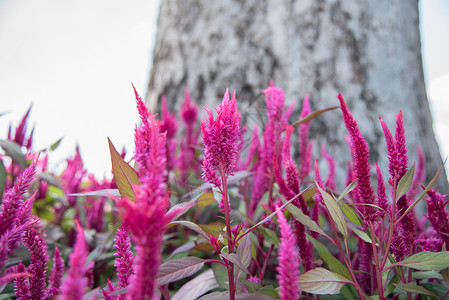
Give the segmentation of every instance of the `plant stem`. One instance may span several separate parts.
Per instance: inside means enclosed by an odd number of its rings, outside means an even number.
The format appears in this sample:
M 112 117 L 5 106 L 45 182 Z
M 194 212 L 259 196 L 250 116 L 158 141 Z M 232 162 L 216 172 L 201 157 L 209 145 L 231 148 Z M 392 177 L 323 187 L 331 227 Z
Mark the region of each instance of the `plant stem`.
M 375 267 L 378 290 L 379 299 L 383 299 L 384 292 L 382 278 L 382 274 L 379 267 L 379 261 L 377 253 L 376 242 L 373 221 L 369 223 L 371 234 L 371 239 L 372 243 L 373 255 L 374 263 Z
M 230 212 L 230 203 L 228 198 L 227 183 L 227 178 L 225 174 L 223 166 L 221 166 L 220 171 L 222 182 L 222 199 L 224 208 L 226 227 L 226 232 L 228 236 L 228 250 L 229 254 L 234 253 L 234 239 L 232 235 L 231 227 Z M 232 262 L 226 260 L 228 276 L 229 290 L 229 300 L 235 300 L 235 296 L 236 288 L 235 290 L 234 271 L 234 266 Z

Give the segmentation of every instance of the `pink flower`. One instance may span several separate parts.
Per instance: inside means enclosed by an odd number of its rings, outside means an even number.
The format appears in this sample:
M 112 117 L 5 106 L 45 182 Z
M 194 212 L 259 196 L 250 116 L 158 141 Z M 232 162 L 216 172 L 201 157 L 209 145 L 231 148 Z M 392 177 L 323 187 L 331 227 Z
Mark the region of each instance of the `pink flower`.
M 59 294 L 60 293 L 60 289 L 62 277 L 64 273 L 64 261 L 62 258 L 59 250 L 58 247 L 55 247 L 53 262 L 53 267 L 50 273 L 50 287 L 48 291 L 48 296 L 51 297 Z
M 241 116 L 237 108 L 237 104 L 234 91 L 231 98 L 227 89 L 222 102 L 216 111 L 218 115 L 214 120 L 212 110 L 205 108 L 208 114 L 206 121 L 202 120 L 201 125 L 203 137 L 204 154 L 203 165 L 203 179 L 208 182 L 218 187 L 220 186 L 220 182 L 216 172 L 224 175 L 223 180 L 233 173 L 236 163 L 238 152 L 238 144 L 240 140 L 240 122 Z
M 78 220 L 75 220 L 75 224 L 78 232 L 75 245 L 74 250 L 69 256 L 69 262 L 70 268 L 67 277 L 63 280 L 61 295 L 59 299 L 64 300 L 77 300 L 82 299 L 86 291 L 88 282 L 85 276 L 87 269 L 87 258 L 88 254 L 85 240 L 84 231 L 80 224 Z
M 374 204 L 375 198 L 373 188 L 371 187 L 370 180 L 369 149 L 366 141 L 359 130 L 357 123 L 353 118 L 352 114 L 350 113 L 346 104 L 340 93 L 338 97 L 343 115 L 343 119 L 351 140 L 351 150 L 354 163 L 354 168 L 355 176 L 358 182 L 356 190 L 362 202 L 366 204 Z M 361 212 L 362 210 L 364 222 L 373 222 L 376 218 L 376 210 L 373 206 L 360 206 Z
M 377 182 L 377 205 L 382 209 L 379 213 L 381 217 L 384 217 L 386 213 L 387 214 L 389 213 L 390 209 L 388 202 L 388 198 L 386 194 L 386 190 L 383 177 L 380 169 L 377 163 L 376 162 Z
M 279 265 L 276 269 L 278 273 L 277 277 L 280 287 L 279 296 L 281 300 L 297 300 L 299 296 L 298 279 L 299 281 L 299 266 L 298 249 L 295 243 L 293 234 L 290 226 L 287 222 L 282 212 L 277 207 L 277 214 L 279 223 L 281 239 L 278 254 Z
M 131 240 L 128 231 L 129 229 L 125 222 L 123 222 L 120 229 L 117 229 L 115 240 L 115 247 L 117 251 L 113 254 L 117 257 L 115 263 L 116 271 L 117 269 L 118 284 L 121 288 L 125 288 L 129 283 L 129 279 L 134 272 L 133 267 L 134 256 L 131 250 Z M 119 299 L 126 299 L 122 294 Z
M 299 152 L 300 174 L 300 182 L 303 182 L 305 177 L 308 175 L 311 169 L 312 162 L 311 153 L 311 146 L 309 143 L 309 136 L 308 138 L 309 133 L 310 121 L 308 121 L 299 125 Z M 300 119 L 304 118 L 311 113 L 309 98 L 309 94 L 306 95 L 303 101 L 303 108 L 300 115 Z
M 440 238 L 445 242 L 447 247 L 449 244 L 449 215 L 445 208 L 447 204 L 446 199 L 447 195 L 442 195 L 433 190 L 429 190 L 427 193 L 429 197 L 427 198 L 428 210 L 428 218 L 436 232 L 438 233 Z
M 31 299 L 47 299 L 46 278 L 46 272 L 47 268 L 46 265 L 48 261 L 47 248 L 43 233 L 36 223 L 26 231 L 24 238 L 23 243 L 29 250 L 30 254 L 30 264 L 26 270 L 30 273 L 34 275 L 29 278 L 29 290 L 31 295 Z

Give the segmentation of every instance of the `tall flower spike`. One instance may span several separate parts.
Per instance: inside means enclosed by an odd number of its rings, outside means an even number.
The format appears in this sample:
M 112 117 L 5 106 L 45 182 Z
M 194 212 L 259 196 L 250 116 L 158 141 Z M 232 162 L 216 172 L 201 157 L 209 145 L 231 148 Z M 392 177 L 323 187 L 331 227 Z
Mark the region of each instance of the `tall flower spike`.
M 381 217 L 384 217 L 386 213 L 387 214 L 389 213 L 389 209 L 388 198 L 386 194 L 386 190 L 383 177 L 380 169 L 377 163 L 376 162 L 377 183 L 377 205 L 382 209 L 379 213 Z
M 165 94 L 162 97 L 162 113 L 160 125 L 159 129 L 161 133 L 166 132 L 166 136 L 167 142 L 166 140 L 167 171 L 174 169 L 176 159 L 175 155 L 176 151 L 176 141 L 174 140 L 178 127 L 177 121 L 175 115 L 171 113 L 167 107 Z
M 22 146 L 26 146 L 25 135 L 26 135 L 27 125 L 27 120 L 29 115 L 32 108 L 32 104 L 22 119 L 21 123 L 18 126 L 15 131 L 15 133 L 13 141 L 17 143 L 18 145 Z
M 50 286 L 48 290 L 48 296 L 50 297 L 54 296 L 59 295 L 60 291 L 61 283 L 64 272 L 64 261 L 62 257 L 58 248 L 59 247 L 55 247 L 53 262 L 53 267 L 50 273 Z
M 87 279 L 85 275 L 87 268 L 87 259 L 88 253 L 86 248 L 86 244 L 85 240 L 84 231 L 80 224 L 78 220 L 75 220 L 75 224 L 77 229 L 77 235 L 76 242 L 74 247 L 74 251 L 69 255 L 69 262 L 70 268 L 67 277 L 65 277 L 62 286 L 62 293 L 59 299 L 64 300 L 68 300 L 83 299 L 88 284 Z
M 118 284 L 121 288 L 125 288 L 129 283 L 129 279 L 134 272 L 133 269 L 133 262 L 134 258 L 131 249 L 131 244 L 130 237 L 128 231 L 129 229 L 125 222 L 123 222 L 120 229 L 117 229 L 115 240 L 115 247 L 117 251 L 113 254 L 117 257 L 115 263 L 116 271 L 117 269 Z M 126 299 L 122 294 L 119 299 Z
M 449 214 L 445 209 L 446 203 L 447 205 L 446 199 L 447 195 L 442 195 L 433 190 L 429 190 L 427 193 L 429 197 L 427 200 L 428 208 L 428 217 L 433 227 L 438 233 L 440 238 L 446 243 L 447 248 L 449 245 Z
M 329 169 L 327 179 L 325 185 L 329 188 L 333 190 L 336 190 L 335 177 L 335 162 L 332 156 L 326 152 L 326 148 L 324 144 L 322 144 L 321 147 L 321 153 L 328 163 Z
M 304 123 L 299 125 L 299 152 L 300 174 L 300 181 L 303 182 L 305 177 L 307 176 L 310 171 L 312 162 L 311 161 L 311 156 L 309 156 L 310 149 L 309 142 L 309 133 L 310 121 Z M 300 119 L 304 118 L 311 113 L 309 98 L 309 94 L 306 95 L 303 101 L 303 108 L 300 115 Z
M 228 176 L 233 174 L 238 154 L 238 145 L 240 138 L 240 113 L 238 112 L 235 92 L 230 96 L 227 89 L 222 102 L 216 111 L 218 115 L 214 121 L 212 110 L 205 108 L 208 114 L 206 121 L 202 120 L 201 125 L 203 137 L 204 152 L 203 167 L 203 179 L 219 188 L 220 183 L 217 173 L 224 174 L 224 181 Z
M 48 261 L 47 248 L 43 233 L 36 223 L 26 231 L 23 243 L 29 250 L 30 254 L 30 264 L 27 271 L 34 275 L 29 278 L 30 288 L 31 299 L 35 299 L 37 300 L 42 299 L 47 299 L 46 282 L 45 283 L 47 266 L 46 265 Z
M 299 264 L 298 249 L 295 243 L 293 234 L 290 226 L 287 222 L 281 210 L 277 206 L 277 210 L 276 208 L 279 223 L 281 238 L 278 255 L 279 264 L 277 268 L 276 267 L 278 273 L 277 277 L 280 287 L 279 296 L 281 300 L 297 300 L 299 296 L 298 279 L 299 281 Z
M 14 281 L 15 285 L 15 289 L 14 289 L 16 297 L 17 300 L 28 300 L 32 299 L 30 294 L 28 282 L 27 278 L 25 277 L 19 276 L 21 277 L 17 277 Z M 17 273 L 25 273 L 26 269 L 24 265 L 23 265 L 21 261 L 17 267 Z
M 374 191 L 370 183 L 369 149 L 366 141 L 360 132 L 357 123 L 353 118 L 352 114 L 350 113 L 346 104 L 340 93 L 338 97 L 343 115 L 343 119 L 351 140 L 352 145 L 351 150 L 354 162 L 354 166 L 355 176 L 358 182 L 358 184 L 356 188 L 361 199 L 364 204 L 374 204 Z M 374 207 L 366 205 L 364 206 L 359 206 L 364 215 L 364 222 L 373 222 L 376 218 L 376 211 Z
M 408 159 L 407 152 L 405 135 L 405 131 L 402 111 L 399 111 L 396 117 L 397 121 L 395 136 L 396 149 L 397 161 L 397 167 L 396 165 L 398 179 L 401 179 L 407 171 L 408 167 Z

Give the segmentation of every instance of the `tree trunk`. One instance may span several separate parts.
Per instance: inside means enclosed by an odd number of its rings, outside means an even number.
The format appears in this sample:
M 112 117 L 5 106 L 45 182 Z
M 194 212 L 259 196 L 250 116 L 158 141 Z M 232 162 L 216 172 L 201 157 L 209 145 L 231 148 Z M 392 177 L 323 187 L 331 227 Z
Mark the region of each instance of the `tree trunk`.
M 385 177 L 388 177 L 386 147 L 378 116 L 382 117 L 393 132 L 395 127 L 395 116 L 401 109 L 404 115 L 410 164 L 417 159 L 417 146 L 421 145 L 426 157 L 427 184 L 443 163 L 433 132 L 423 75 L 419 29 L 418 1 L 396 1 L 390 0 L 368 1 L 330 0 L 213 0 L 162 0 L 159 17 L 152 69 L 146 99 L 152 108 L 164 93 L 173 109 L 184 100 L 184 87 L 188 86 L 192 96 L 199 103 L 210 106 L 219 104 L 226 88 L 235 89 L 241 110 L 249 116 L 254 114 L 259 106 L 252 102 L 264 103 L 263 97 L 259 97 L 261 90 L 268 86 L 271 79 L 284 90 L 287 104 L 295 102 L 295 110 L 289 122 L 293 122 L 298 118 L 304 96 L 309 93 L 313 110 L 338 105 L 337 94 L 341 93 L 346 101 L 370 147 L 370 161 L 379 163 Z M 340 112 L 335 110 L 325 113 L 311 122 L 311 138 L 315 140 L 314 158 L 320 157 L 320 144 L 324 143 L 328 152 L 337 160 L 337 185 L 342 189 L 346 175 L 346 163 L 351 157 L 344 137 L 347 133 Z M 448 193 L 448 184 L 444 172 L 437 183 L 440 192 Z M 320 168 L 325 169 L 325 161 Z

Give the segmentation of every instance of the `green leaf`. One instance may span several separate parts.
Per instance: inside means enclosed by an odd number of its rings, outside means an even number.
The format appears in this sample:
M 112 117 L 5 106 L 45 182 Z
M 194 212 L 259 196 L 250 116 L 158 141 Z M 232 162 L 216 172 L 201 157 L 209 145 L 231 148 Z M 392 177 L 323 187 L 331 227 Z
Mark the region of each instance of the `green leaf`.
M 0 159 L 0 199 L 2 199 L 2 196 L 6 185 L 7 173 L 5 167 L 3 163 L 3 160 Z
M 327 111 L 333 110 L 339 108 L 339 106 L 335 106 L 333 107 L 327 108 L 315 111 L 311 113 L 302 119 L 297 122 L 296 122 L 291 126 L 296 126 L 307 122 L 311 120 L 321 114 Z
M 62 137 L 59 139 L 50 146 L 50 149 L 53 151 L 57 149 L 63 139 L 63 137 Z
M 25 169 L 27 165 L 25 156 L 20 147 L 16 142 L 8 140 L 0 140 L 0 146 L 2 147 L 6 154 L 8 156 L 16 163 L 19 165 L 22 170 L 24 170 Z
M 299 285 L 300 289 L 304 291 L 309 293 L 322 295 L 326 294 L 330 294 L 332 295 L 340 293 L 341 288 L 347 283 L 352 283 L 352 282 L 340 275 L 323 268 L 319 267 L 311 270 L 301 275 L 299 281 Z
M 264 241 L 265 240 L 274 245 L 277 246 L 280 244 L 280 241 L 276 233 L 273 231 L 267 228 L 263 228 L 264 232 L 263 230 Z
M 323 198 L 323 200 L 328 211 L 332 219 L 335 223 L 336 224 L 339 231 L 346 237 L 348 236 L 347 225 L 342 211 L 340 207 L 336 201 L 332 196 L 322 189 L 316 183 L 316 185 L 320 192 Z
M 326 263 L 331 271 L 335 272 L 347 278 L 347 279 L 351 279 L 351 276 L 348 270 L 345 265 L 331 254 L 327 247 L 317 240 L 310 236 L 308 236 L 309 241 L 310 241 L 315 249 L 318 253 L 318 254 Z
M 190 276 L 198 272 L 203 266 L 206 260 L 196 257 L 184 257 L 182 258 L 168 261 L 162 264 L 159 269 L 158 285 L 164 285 Z
M 354 210 L 354 208 L 350 206 L 343 201 L 338 202 L 338 203 L 344 214 L 350 221 L 360 226 L 362 226 L 363 222 L 359 216 L 358 216 Z
M 416 271 L 412 273 L 412 279 L 433 279 L 444 280 L 443 276 L 439 273 L 435 271 Z M 444 272 L 444 271 L 445 270 L 441 271 Z
M 449 267 L 449 251 L 434 252 L 424 251 L 411 256 L 402 261 L 392 264 L 385 269 L 388 269 L 399 266 L 403 266 L 423 271 L 427 271 L 431 270 L 440 271 L 445 269 Z
M 205 293 L 209 291 L 219 287 L 219 285 L 215 279 L 213 271 L 209 269 L 186 283 L 171 297 L 171 300 L 192 300 L 196 299 Z
M 384 297 L 388 297 L 395 289 L 395 284 L 399 282 L 400 280 L 400 278 L 398 274 L 396 273 L 391 279 L 386 286 L 384 292 Z
M 127 163 L 124 160 L 117 151 L 108 137 L 109 148 L 111 157 L 112 168 L 115 179 L 116 184 L 121 196 L 129 199 L 134 201 L 135 197 L 132 185 L 140 185 L 140 181 L 136 171 Z
M 449 288 L 449 268 L 447 268 L 443 270 L 442 269 L 441 274 L 442 276 L 447 287 L 448 286 Z
M 396 195 L 397 199 L 401 198 L 404 195 L 410 190 L 412 184 L 415 171 L 415 163 L 413 163 L 412 167 L 407 171 L 398 183 Z
M 357 180 L 353 180 L 355 181 L 351 182 L 339 196 L 337 199 L 337 202 L 339 202 L 350 192 L 356 188 L 358 183 Z
M 202 207 L 200 208 L 206 207 L 216 202 L 214 196 L 213 192 L 208 191 L 206 192 L 205 192 L 198 198 L 197 203 L 198 207 Z
M 292 204 L 288 204 L 287 207 L 288 210 L 296 220 L 311 230 L 316 232 L 322 235 L 327 238 L 327 239 L 332 240 L 319 226 L 317 223 L 308 216 L 303 213 L 301 209 Z M 287 202 L 283 199 L 281 200 L 285 203 Z
M 405 211 L 402 216 L 395 221 L 395 225 L 399 223 L 403 217 L 419 203 L 419 202 L 426 194 L 432 187 L 435 183 L 440 175 L 443 169 L 444 165 L 443 164 L 435 175 L 430 182 L 413 203 L 413 204 L 408 207 Z
M 211 266 L 216 280 L 220 286 L 221 287 L 225 289 L 228 289 L 228 276 L 226 267 L 219 263 L 212 263 Z
M 418 294 L 422 294 L 437 297 L 437 298 L 439 297 L 425 288 L 421 286 L 417 285 L 413 283 L 405 283 L 407 284 L 400 283 L 396 283 L 398 284 L 394 284 L 397 288 L 405 292 L 413 293 Z
M 349 225 L 350 229 L 361 239 L 365 242 L 371 244 L 372 242 L 372 241 L 368 234 L 365 232 L 356 228 L 355 226 L 351 225 Z

